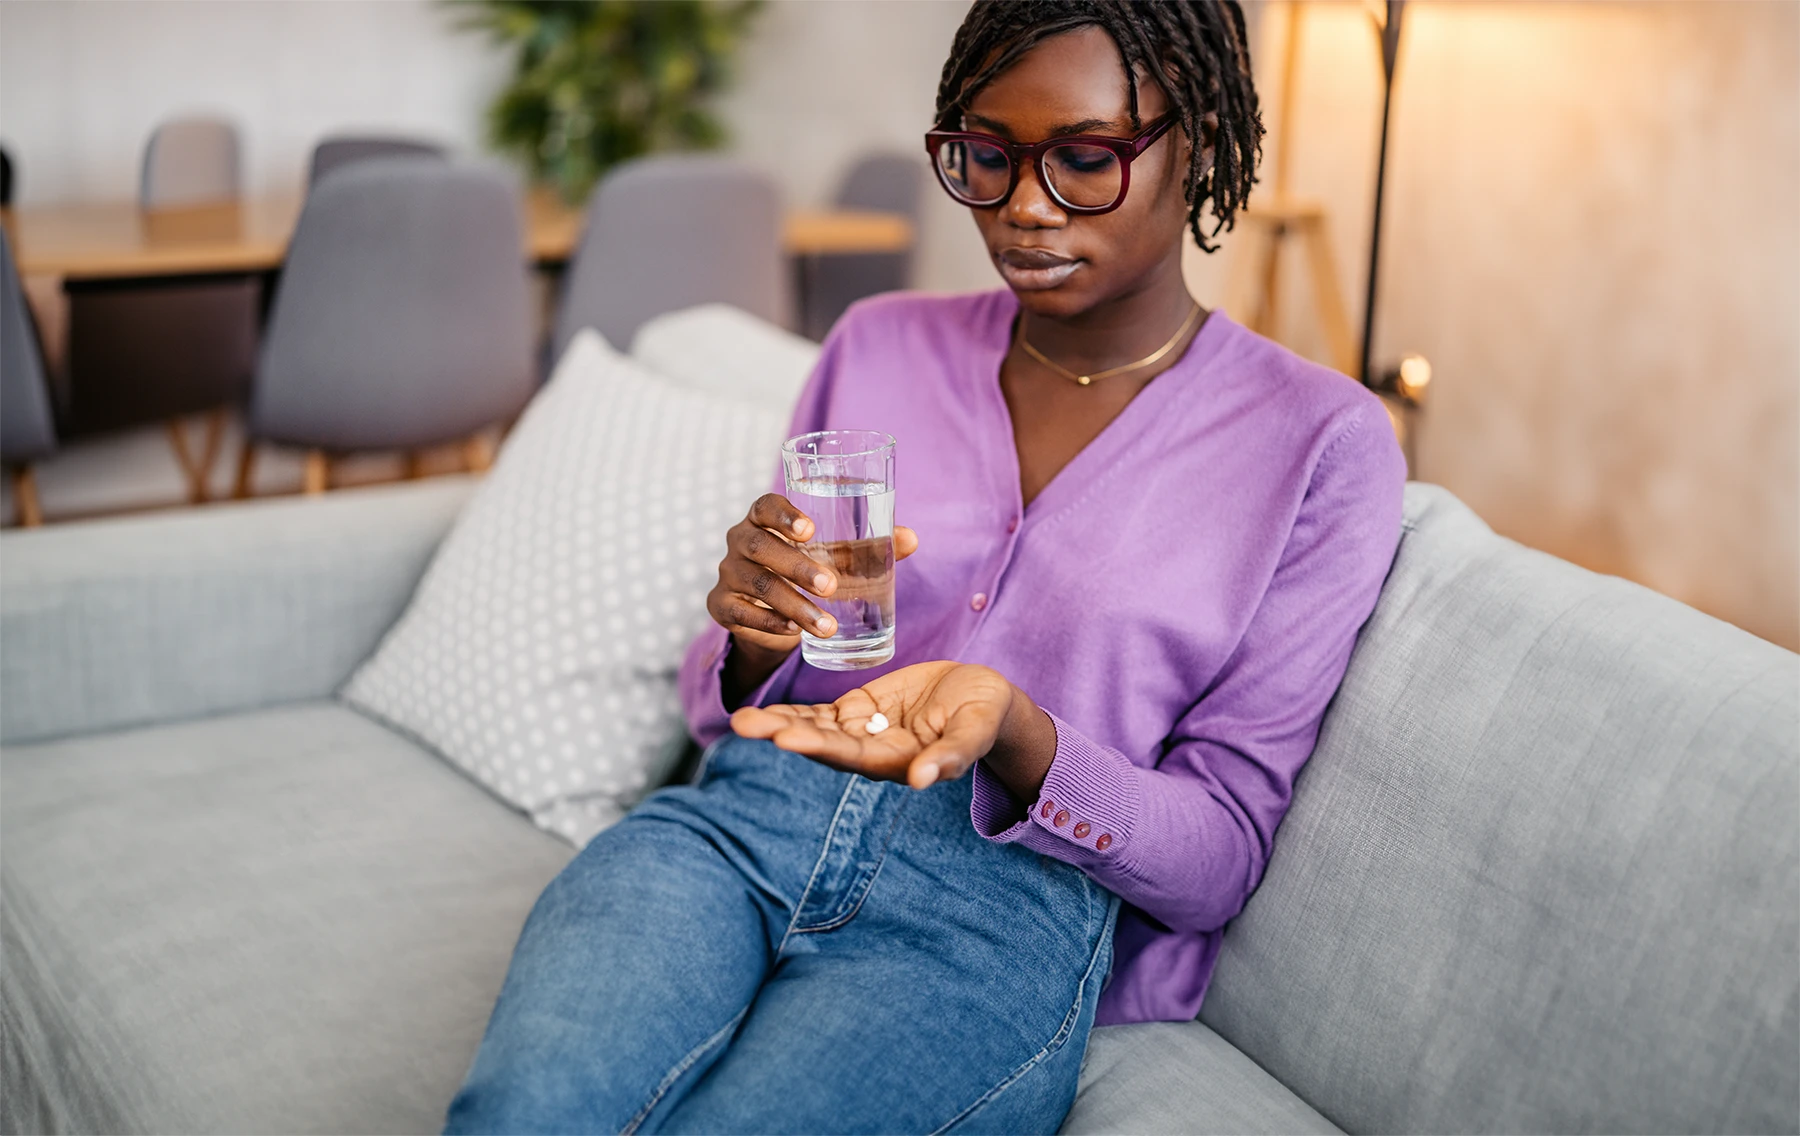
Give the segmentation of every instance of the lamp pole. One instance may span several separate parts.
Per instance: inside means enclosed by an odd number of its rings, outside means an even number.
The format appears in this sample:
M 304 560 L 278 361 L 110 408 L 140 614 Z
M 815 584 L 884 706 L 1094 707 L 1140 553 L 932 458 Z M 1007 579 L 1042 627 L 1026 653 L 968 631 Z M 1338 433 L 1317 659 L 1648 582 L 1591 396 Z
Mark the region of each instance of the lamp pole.
M 1360 365 L 1358 378 L 1366 387 L 1374 384 L 1371 369 L 1372 339 L 1375 317 L 1384 187 L 1393 82 L 1405 0 L 1385 0 L 1385 16 L 1380 25 L 1384 81 L 1381 128 L 1374 201 Z

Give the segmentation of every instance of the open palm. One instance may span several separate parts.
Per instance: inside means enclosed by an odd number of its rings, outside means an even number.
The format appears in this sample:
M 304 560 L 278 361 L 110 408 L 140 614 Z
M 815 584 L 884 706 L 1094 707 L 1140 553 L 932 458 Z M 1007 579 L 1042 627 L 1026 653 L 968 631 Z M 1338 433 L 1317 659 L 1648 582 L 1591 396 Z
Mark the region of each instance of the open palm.
M 993 747 L 1014 695 L 1011 683 L 995 670 L 976 665 L 939 661 L 910 665 L 877 678 L 828 704 L 745 707 L 732 714 L 731 725 L 740 736 L 772 740 L 780 748 L 804 755 L 829 766 L 877 780 L 904 781 L 921 790 L 937 781 L 958 778 Z M 888 719 L 889 727 L 873 736 L 865 728 L 878 711 Z

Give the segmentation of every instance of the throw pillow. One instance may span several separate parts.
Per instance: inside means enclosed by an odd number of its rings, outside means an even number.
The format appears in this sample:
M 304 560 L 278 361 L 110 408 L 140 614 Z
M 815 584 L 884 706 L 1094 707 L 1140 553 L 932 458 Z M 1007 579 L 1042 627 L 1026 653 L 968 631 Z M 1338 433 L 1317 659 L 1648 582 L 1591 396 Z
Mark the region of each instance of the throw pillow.
M 712 303 L 661 315 L 645 323 L 632 340 L 631 356 L 675 385 L 768 407 L 790 410 L 817 361 L 821 346 L 727 304 Z
M 611 348 L 591 329 L 580 333 L 506 442 L 493 469 L 438 551 L 405 613 L 342 692 L 349 704 L 416 738 L 546 829 L 580 846 L 668 776 L 686 740 L 674 679 L 683 650 L 707 620 L 704 605 L 727 530 L 768 485 L 786 423 L 786 408 L 761 409 L 673 387 Z

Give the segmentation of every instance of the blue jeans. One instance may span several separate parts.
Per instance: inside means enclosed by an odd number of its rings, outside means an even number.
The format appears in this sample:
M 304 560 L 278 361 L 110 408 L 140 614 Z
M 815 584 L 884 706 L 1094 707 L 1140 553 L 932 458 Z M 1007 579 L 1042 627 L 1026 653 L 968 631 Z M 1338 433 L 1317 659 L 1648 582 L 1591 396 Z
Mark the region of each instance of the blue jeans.
M 1100 989 L 1108 976 L 1118 899 L 1076 868 L 1015 845 L 991 845 L 971 828 L 969 778 L 918 791 L 833 771 L 771 745 L 728 735 L 709 750 L 694 785 L 661 790 L 592 842 L 546 889 L 526 923 L 473 1068 L 447 1114 L 449 1132 L 1055 1132 L 1072 1103 Z

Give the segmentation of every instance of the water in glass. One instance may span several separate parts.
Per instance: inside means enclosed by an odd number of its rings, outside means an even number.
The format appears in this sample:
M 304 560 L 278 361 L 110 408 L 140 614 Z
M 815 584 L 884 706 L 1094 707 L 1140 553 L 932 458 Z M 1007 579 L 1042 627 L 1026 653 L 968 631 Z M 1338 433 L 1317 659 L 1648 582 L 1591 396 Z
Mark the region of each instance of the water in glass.
M 883 432 L 864 430 L 826 430 L 790 438 L 781 448 L 788 500 L 816 523 L 812 539 L 800 547 L 813 559 L 832 566 L 839 582 L 831 597 L 813 600 L 837 621 L 836 632 L 826 639 L 802 633 L 803 661 L 822 670 L 853 670 L 881 665 L 893 658 L 895 633 L 894 476 L 895 439 Z
M 839 583 L 832 596 L 814 601 L 837 621 L 837 631 L 827 639 L 803 633 L 802 650 L 805 662 L 821 669 L 848 670 L 877 666 L 890 660 L 894 654 L 895 602 L 893 528 L 895 494 L 891 486 L 882 482 L 827 476 L 788 481 L 788 499 L 815 522 L 814 538 L 801 546 L 810 557 L 835 569 Z

